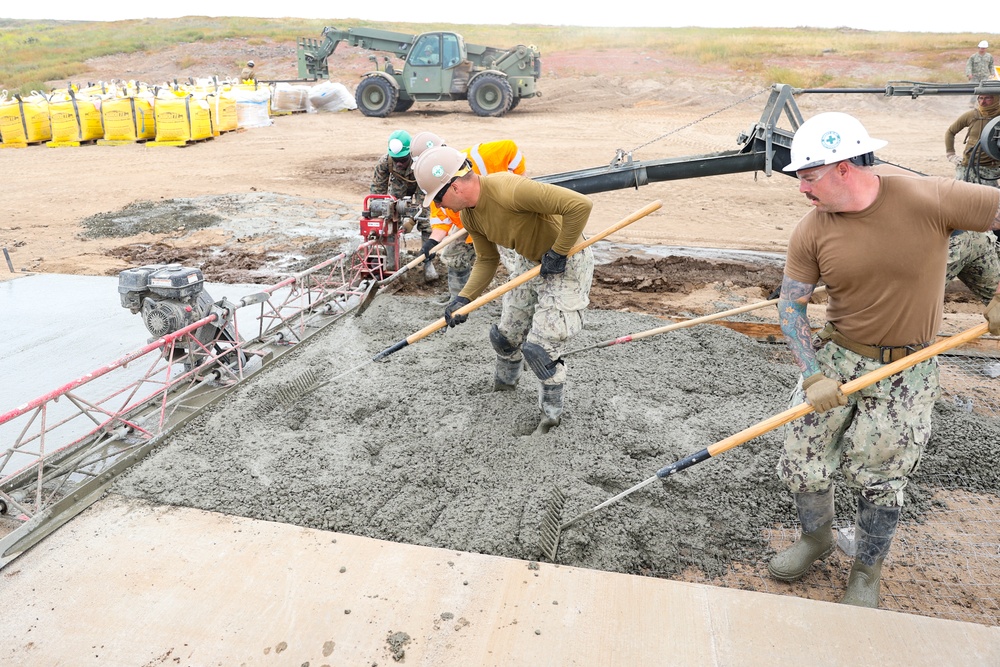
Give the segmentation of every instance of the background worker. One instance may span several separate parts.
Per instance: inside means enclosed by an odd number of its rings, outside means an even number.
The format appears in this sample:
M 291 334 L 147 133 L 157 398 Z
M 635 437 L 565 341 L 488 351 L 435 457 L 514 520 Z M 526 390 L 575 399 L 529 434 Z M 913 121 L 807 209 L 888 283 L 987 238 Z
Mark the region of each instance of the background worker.
M 965 71 L 968 80 L 975 83 L 978 83 L 984 80 L 995 79 L 997 75 L 992 55 L 987 52 L 989 45 L 986 40 L 981 40 L 978 45 L 977 52 L 972 54 L 968 59 L 966 64 Z
M 803 123 L 793 137 L 790 163 L 784 171 L 794 171 L 813 209 L 798 223 L 790 238 L 779 303 L 780 326 L 803 373 L 791 399 L 794 406 L 805 399 L 815 410 L 790 425 L 778 467 L 779 475 L 792 492 L 802 528 L 801 538 L 771 560 L 767 569 L 776 579 L 794 581 L 833 550 L 834 493 L 832 476 L 839 468 L 848 484 L 859 492 L 855 530 L 856 555 L 842 603 L 878 607 L 881 568 L 895 534 L 908 476 L 915 470 L 930 434 L 932 408 L 939 392 L 937 359 L 931 358 L 846 397 L 839 386 L 924 347 L 935 337 L 941 321 L 948 238 L 954 229 L 985 231 L 1000 221 L 1000 191 L 945 178 L 879 175 L 871 170 L 875 152 L 887 143 L 870 137 L 860 122 L 844 113 L 822 113 Z M 805 307 L 820 280 L 828 286 L 827 326 L 813 339 Z M 985 311 L 991 329 L 1000 332 L 1000 298 L 997 294 Z M 855 429 L 851 438 L 844 437 L 852 423 Z
M 975 90 L 977 106 L 962 114 L 946 129 L 945 142 L 946 157 L 956 165 L 955 178 L 964 181 L 998 187 L 998 177 L 1000 177 L 1000 163 L 979 147 L 979 143 L 985 124 L 1000 115 L 1000 81 L 988 81 L 980 84 Z M 961 156 L 956 155 L 955 138 L 963 129 L 967 129 Z
M 418 203 L 421 198 L 413 171 L 413 160 L 410 152 L 411 144 L 411 136 L 405 130 L 396 130 L 390 134 L 387 153 L 380 158 L 375 167 L 370 189 L 370 194 L 387 194 L 399 199 L 411 196 L 413 203 Z M 416 225 L 422 236 L 422 250 L 427 248 L 431 233 L 431 226 L 427 215 L 418 215 Z M 437 280 L 438 275 L 429 255 L 423 265 L 425 281 Z
M 478 144 L 462 151 L 470 162 L 474 173 L 481 175 L 508 171 L 520 175 L 525 174 L 526 162 L 516 143 L 510 139 Z M 449 295 L 447 301 L 454 299 L 464 288 L 475 260 L 475 252 L 472 240 L 469 236 L 465 242 L 452 243 L 440 253 L 441 262 L 447 266 Z M 456 229 L 463 229 L 459 212 L 442 208 L 432 201 L 430 208 L 430 218 L 433 223 L 429 246 L 425 247 L 427 251 Z M 421 132 L 414 136 L 411 145 L 411 155 L 415 160 L 427 149 L 446 145 L 439 136 L 430 132 Z
M 540 265 L 540 275 L 503 295 L 501 321 L 491 327 L 489 338 L 497 357 L 493 391 L 514 390 L 525 360 L 541 383 L 539 389 L 540 422 L 534 433 L 545 433 L 560 423 L 564 405 L 565 365 L 560 358 L 565 342 L 582 328 L 584 311 L 588 305 L 594 266 L 593 255 L 589 247 L 568 257 L 569 251 L 581 238 L 593 205 L 587 196 L 559 186 L 540 183 L 508 172 L 483 175 L 476 174 L 465 154 L 443 145 L 425 151 L 417 162 L 416 173 L 421 187 L 426 193 L 425 204 L 433 201 L 461 214 L 461 221 L 472 238 L 477 256 L 466 287 L 446 306 L 444 315 L 449 327 L 465 322 L 468 316 L 454 313 L 480 295 L 493 279 L 500 261 L 498 246 L 516 250 L 513 277 Z
M 242 70 L 240 78 L 242 82 L 250 81 L 256 83 L 256 77 L 254 69 L 255 65 L 254 61 L 250 60 Z

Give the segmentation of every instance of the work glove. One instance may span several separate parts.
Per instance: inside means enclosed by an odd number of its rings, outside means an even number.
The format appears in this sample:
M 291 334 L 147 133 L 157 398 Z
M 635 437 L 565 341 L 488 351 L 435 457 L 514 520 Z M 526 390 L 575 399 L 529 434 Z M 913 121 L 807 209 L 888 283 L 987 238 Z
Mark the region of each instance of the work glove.
M 984 315 L 989 324 L 989 333 L 993 335 L 1000 335 L 1000 294 L 993 296 L 985 311 Z
M 804 379 L 802 385 L 808 403 L 813 406 L 815 412 L 821 413 L 847 404 L 847 397 L 840 391 L 840 387 L 837 381 L 826 376 L 820 371 Z M 1000 307 L 997 312 L 1000 314 Z
M 453 313 L 471 302 L 467 297 L 457 296 L 445 307 L 444 317 L 448 326 L 453 327 L 459 324 L 464 323 L 467 319 L 467 314 L 453 314 Z
M 558 253 L 550 248 L 543 256 L 541 261 L 540 276 L 544 276 L 560 274 L 564 273 L 566 268 L 567 256 Z
M 960 162 L 960 158 L 954 153 L 947 153 L 946 156 L 949 161 L 955 164 L 959 164 Z
M 430 251 L 440 242 L 428 237 L 423 243 L 421 248 L 421 252 L 429 262 L 435 255 Z

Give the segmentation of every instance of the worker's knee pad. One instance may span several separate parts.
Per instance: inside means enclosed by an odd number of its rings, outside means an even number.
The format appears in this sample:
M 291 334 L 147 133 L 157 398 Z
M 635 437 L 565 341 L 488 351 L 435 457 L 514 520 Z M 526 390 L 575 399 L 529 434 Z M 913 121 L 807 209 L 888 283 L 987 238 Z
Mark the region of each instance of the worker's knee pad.
M 551 378 L 555 375 L 558 365 L 564 363 L 562 359 L 553 360 L 547 352 L 540 345 L 530 342 L 525 342 L 522 346 L 522 350 L 525 360 L 538 379 L 543 381 Z
M 509 341 L 505 335 L 501 332 L 496 324 L 492 324 L 489 334 L 489 339 L 492 346 L 499 356 L 510 357 L 518 351 L 518 348 Z

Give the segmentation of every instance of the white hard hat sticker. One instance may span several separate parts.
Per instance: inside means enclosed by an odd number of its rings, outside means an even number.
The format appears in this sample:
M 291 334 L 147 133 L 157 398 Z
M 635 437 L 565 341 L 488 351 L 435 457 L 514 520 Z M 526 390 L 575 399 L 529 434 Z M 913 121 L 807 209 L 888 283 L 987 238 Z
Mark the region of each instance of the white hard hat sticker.
M 440 178 L 444 175 L 445 171 L 441 165 L 435 165 L 432 169 L 432 175 L 436 178 Z
M 394 138 L 389 141 L 389 150 L 394 153 L 398 153 L 402 151 L 403 147 L 403 144 L 401 140 L 397 138 Z
M 830 150 L 836 149 L 841 144 L 841 135 L 835 131 L 828 131 L 821 136 L 821 144 L 826 148 Z

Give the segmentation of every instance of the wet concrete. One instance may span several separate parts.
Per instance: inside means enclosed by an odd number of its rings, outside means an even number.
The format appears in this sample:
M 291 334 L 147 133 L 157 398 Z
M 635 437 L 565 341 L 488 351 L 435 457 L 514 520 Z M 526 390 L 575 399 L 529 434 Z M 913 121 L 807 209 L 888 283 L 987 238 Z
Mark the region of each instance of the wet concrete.
M 196 419 L 115 486 L 118 493 L 154 501 L 395 541 L 527 559 L 539 559 L 540 527 L 553 486 L 568 494 L 564 520 L 655 474 L 656 470 L 785 409 L 797 372 L 782 345 L 761 345 L 722 327 L 704 326 L 576 355 L 568 360 L 567 411 L 562 425 L 545 436 L 529 434 L 537 421 L 536 380 L 527 370 L 516 392 L 491 393 L 494 354 L 487 340 L 488 327 L 499 315 L 499 304 L 485 305 L 463 326 L 434 334 L 389 356 L 385 363 L 368 363 L 372 356 L 440 317 L 440 308 L 418 298 L 381 295 L 361 319 L 347 318 L 250 380 L 211 411 Z M 701 463 L 663 483 L 656 482 L 564 532 L 559 552 L 560 562 L 610 571 L 672 576 L 692 565 L 710 576 L 722 573 L 732 561 L 755 561 L 771 554 L 761 532 L 775 524 L 794 520 L 791 500 L 773 472 L 783 436 L 779 429 Z M 912 486 L 903 520 L 913 521 L 929 509 L 929 489 L 936 484 L 994 492 L 999 487 L 1000 424 L 940 403 L 935 414 L 935 436 Z M 663 325 L 650 316 L 592 310 L 572 349 Z M 309 369 L 336 380 L 283 411 L 274 397 Z M 840 492 L 837 512 L 843 520 L 853 517 L 853 496 Z

